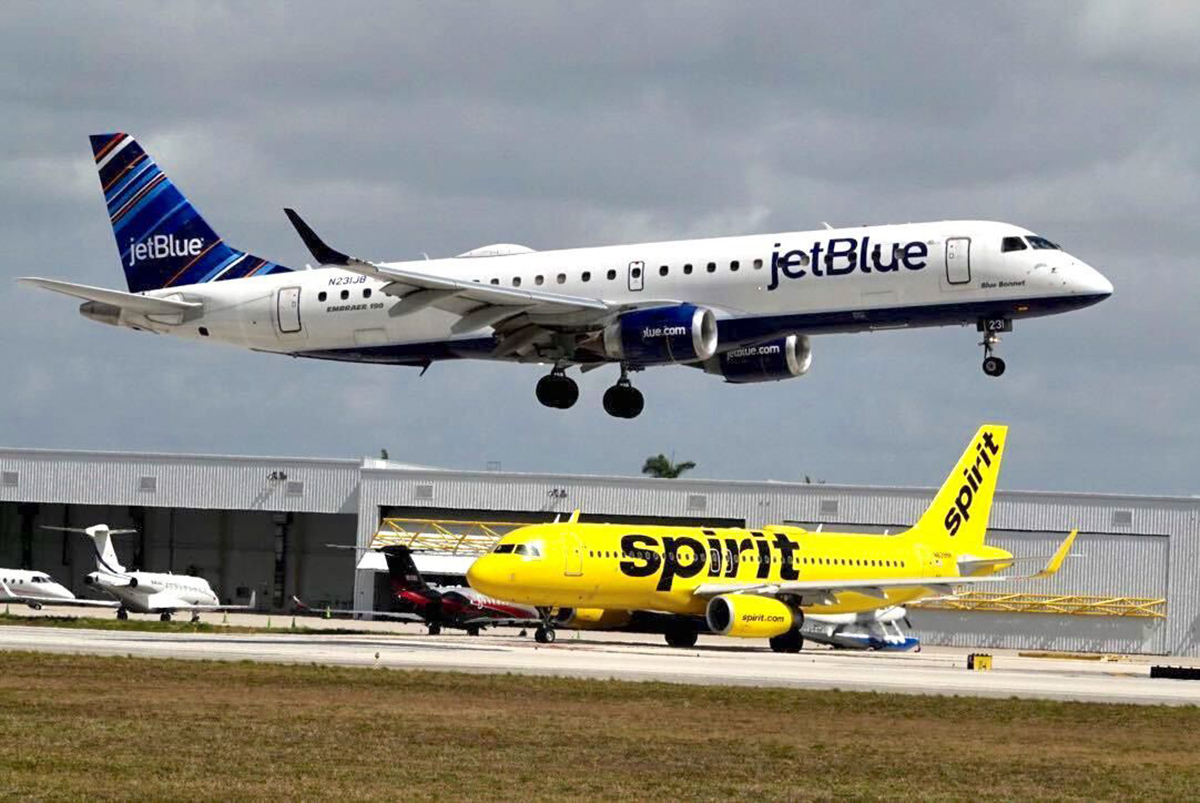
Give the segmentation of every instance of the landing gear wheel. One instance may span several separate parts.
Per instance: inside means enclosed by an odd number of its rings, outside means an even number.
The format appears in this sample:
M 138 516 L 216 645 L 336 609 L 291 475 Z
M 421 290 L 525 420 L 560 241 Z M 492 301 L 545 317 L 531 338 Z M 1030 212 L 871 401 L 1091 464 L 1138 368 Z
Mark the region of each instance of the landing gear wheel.
M 669 646 L 679 648 L 690 648 L 695 646 L 698 638 L 698 634 L 694 627 L 687 625 L 673 625 L 666 630 L 665 637 L 666 641 Z
M 128 611 L 123 607 L 117 609 L 116 616 L 117 619 L 123 621 L 128 620 Z
M 803 639 L 799 630 L 794 629 L 784 634 L 774 637 L 769 640 L 770 646 L 773 651 L 779 653 L 799 653 L 803 646 Z
M 626 381 L 624 385 L 620 382 L 607 390 L 603 397 L 603 405 L 606 412 L 615 417 L 629 419 L 637 417 L 644 409 L 644 395 Z
M 472 636 L 478 636 L 480 633 L 480 628 L 476 626 L 470 626 L 466 628 L 467 635 Z
M 560 409 L 567 409 L 571 407 L 577 402 L 579 395 L 579 389 L 577 383 L 563 373 L 557 371 L 541 378 L 538 382 L 535 390 L 538 401 L 545 406 Z
M 982 366 L 984 373 L 990 376 L 997 377 L 1001 376 L 1005 372 L 1006 366 L 1004 360 L 1001 358 L 993 356 L 987 356 L 983 361 Z
M 539 626 L 535 633 L 535 639 L 538 643 L 545 644 L 549 644 L 555 642 L 556 634 L 554 628 Z
M 170 612 L 165 612 L 160 615 L 160 621 L 165 622 L 169 622 L 172 620 L 172 616 Z
M 190 620 L 193 625 L 201 622 L 199 613 L 193 613 Z
M 434 636 L 439 635 L 442 629 L 440 623 L 430 623 L 427 628 L 429 635 Z

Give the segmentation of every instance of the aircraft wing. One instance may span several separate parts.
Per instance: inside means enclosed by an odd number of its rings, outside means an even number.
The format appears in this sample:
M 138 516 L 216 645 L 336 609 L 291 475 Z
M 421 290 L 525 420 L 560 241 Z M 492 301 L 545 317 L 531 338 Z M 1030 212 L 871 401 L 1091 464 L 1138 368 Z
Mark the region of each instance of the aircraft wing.
M 742 593 L 766 596 L 796 596 L 803 600 L 802 604 L 834 603 L 839 593 L 855 593 L 887 600 L 887 590 L 925 588 L 936 594 L 951 596 L 955 594 L 955 587 L 1000 583 L 1026 579 L 1036 579 L 1051 576 L 1059 570 L 1079 532 L 1073 529 L 1043 569 L 1035 574 L 1023 576 L 990 575 L 986 576 L 936 576 L 909 578 L 888 578 L 872 579 L 723 583 L 706 583 L 697 587 L 693 593 L 698 596 L 709 597 L 730 593 Z
M 164 610 L 202 611 L 219 612 L 252 611 L 256 610 L 256 591 L 251 591 L 249 602 L 241 605 L 216 605 L 188 604 L 173 606 L 157 606 L 151 609 L 155 611 Z
M 337 616 L 368 616 L 378 618 L 383 618 L 409 622 L 426 622 L 424 618 L 416 614 L 362 609 L 332 609 L 314 608 L 304 603 L 293 595 L 292 600 L 295 606 L 293 612 L 298 615 L 313 616 L 318 616 L 322 617 L 326 615 Z
M 179 314 L 202 307 L 200 303 L 154 297 L 56 280 L 34 277 L 20 277 L 16 281 L 83 299 L 121 308 L 138 314 L 151 315 Z
M 450 328 L 454 335 L 494 326 L 502 341 L 495 356 L 506 356 L 523 350 L 540 341 L 551 339 L 556 329 L 595 330 L 621 314 L 632 309 L 675 305 L 680 302 L 674 300 L 648 299 L 633 303 L 614 304 L 599 298 L 569 295 L 532 289 L 504 287 L 398 268 L 353 257 L 329 247 L 293 209 L 287 208 L 285 213 L 314 257 L 322 264 L 339 267 L 387 283 L 382 292 L 400 299 L 388 312 L 394 317 L 429 307 L 445 310 L 461 316 Z

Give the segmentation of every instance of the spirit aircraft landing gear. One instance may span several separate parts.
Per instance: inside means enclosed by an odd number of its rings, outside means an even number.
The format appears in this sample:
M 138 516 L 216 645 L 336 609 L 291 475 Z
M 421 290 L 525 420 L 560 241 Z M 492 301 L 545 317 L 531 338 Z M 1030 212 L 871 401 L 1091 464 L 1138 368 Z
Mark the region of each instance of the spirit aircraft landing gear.
M 548 607 L 539 607 L 538 610 L 542 618 L 535 632 L 535 641 L 540 644 L 549 644 L 555 642 L 556 634 L 552 619 L 553 613 L 553 609 Z
M 606 391 L 603 397 L 603 405 L 606 412 L 615 417 L 630 419 L 637 417 L 642 411 L 644 407 L 644 398 L 641 392 L 633 387 L 628 377 L 628 368 L 622 363 L 620 380 Z
M 1000 340 L 999 333 L 1012 331 L 1012 320 L 998 318 L 996 319 L 981 319 L 978 323 L 978 328 L 983 334 L 983 339 L 980 344 L 984 349 L 984 357 L 982 368 L 986 375 L 999 378 L 1005 371 L 1006 365 L 1004 360 L 993 353 Z
M 560 409 L 567 409 L 573 406 L 578 399 L 579 391 L 577 383 L 565 374 L 565 368 L 556 367 L 550 374 L 541 378 L 538 382 L 536 388 L 536 395 L 539 402 L 545 406 Z

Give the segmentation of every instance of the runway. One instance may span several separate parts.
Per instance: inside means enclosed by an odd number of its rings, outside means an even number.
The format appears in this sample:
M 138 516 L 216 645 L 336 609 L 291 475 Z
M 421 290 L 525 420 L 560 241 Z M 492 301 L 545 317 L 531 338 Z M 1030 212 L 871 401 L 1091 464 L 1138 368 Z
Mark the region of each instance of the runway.
M 281 627 L 279 634 L 203 634 L 89 630 L 11 625 L 0 627 L 0 649 L 201 660 L 249 660 L 266 662 L 536 675 L 716 685 L 818 689 L 1177 705 L 1200 704 L 1200 682 L 1149 678 L 1149 661 L 1135 658 L 1117 662 L 1027 657 L 995 651 L 993 671 L 967 671 L 965 650 L 929 648 L 918 654 L 881 654 L 809 649 L 794 655 L 778 655 L 755 643 L 745 646 L 729 639 L 703 638 L 697 647 L 684 650 L 667 648 L 657 636 L 562 632 L 554 645 L 542 645 L 502 628 L 474 638 L 460 633 L 430 636 L 414 626 L 385 625 L 389 629 L 352 635 L 291 632 Z M 329 622 L 344 627 L 359 623 Z

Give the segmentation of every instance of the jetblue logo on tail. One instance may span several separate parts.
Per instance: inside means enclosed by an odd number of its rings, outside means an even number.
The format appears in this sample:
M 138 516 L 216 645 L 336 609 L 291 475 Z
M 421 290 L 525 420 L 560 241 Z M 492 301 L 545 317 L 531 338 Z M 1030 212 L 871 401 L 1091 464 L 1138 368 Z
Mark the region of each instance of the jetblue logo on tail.
M 992 432 L 986 431 L 975 445 L 977 456 L 973 465 L 963 470 L 965 482 L 959 489 L 953 505 L 947 510 L 944 520 L 944 525 L 949 536 L 955 536 L 964 522 L 970 520 L 970 510 L 976 494 L 985 479 L 979 467 L 991 468 L 993 464 L 992 457 L 1000 452 L 994 441 Z
M 139 261 L 163 259 L 173 257 L 194 257 L 202 253 L 204 242 L 202 238 L 196 237 L 185 239 L 181 239 L 171 235 L 162 234 L 149 237 L 144 242 L 136 243 L 130 238 L 129 261 L 129 267 L 133 266 Z

